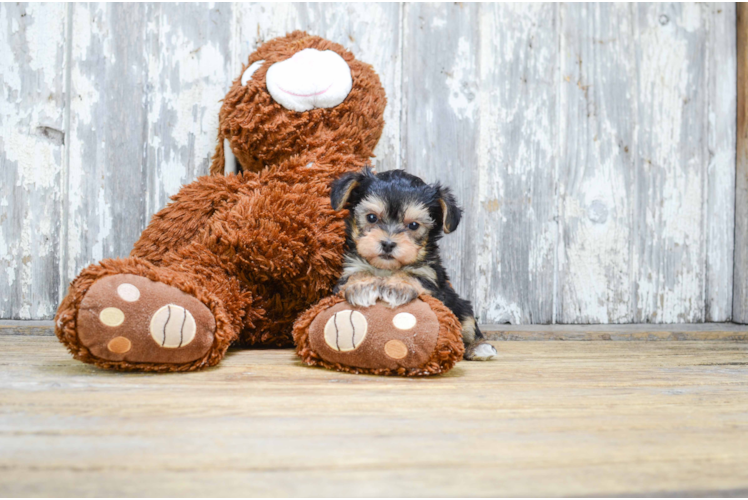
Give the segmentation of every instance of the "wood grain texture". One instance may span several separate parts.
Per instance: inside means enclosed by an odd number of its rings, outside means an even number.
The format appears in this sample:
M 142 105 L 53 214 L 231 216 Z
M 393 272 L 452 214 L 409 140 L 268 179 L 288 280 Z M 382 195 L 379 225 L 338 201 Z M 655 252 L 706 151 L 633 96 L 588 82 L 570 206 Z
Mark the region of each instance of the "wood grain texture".
M 520 323 L 550 323 L 553 319 L 554 268 L 557 231 L 554 202 L 557 179 L 554 174 L 557 167 L 556 144 L 552 131 L 558 119 L 558 96 L 556 92 L 558 6 L 503 4 L 481 4 L 480 9 L 480 84 L 476 107 L 478 144 L 475 158 L 469 158 L 461 165 L 462 175 L 473 175 L 474 191 L 462 192 L 462 200 L 471 200 L 464 226 L 454 237 L 463 237 L 475 255 L 457 271 L 464 277 L 460 282 L 463 292 L 474 296 L 477 314 L 481 321 Z
M 696 322 L 730 320 L 732 302 L 729 271 L 732 266 L 733 174 L 733 85 L 731 5 L 590 5 L 572 4 L 562 7 L 562 100 L 563 115 L 560 183 L 561 238 L 559 252 L 559 304 L 558 323 Z
M 699 323 L 697 324 L 641 324 L 579 325 L 551 325 L 539 324 L 531 325 L 485 324 L 480 325 L 481 330 L 489 340 L 502 341 L 652 341 L 748 341 L 748 325 L 729 323 Z M 53 321 L 0 320 L 0 336 L 44 336 L 55 337 Z
M 209 173 L 209 164 L 215 147 L 221 101 L 234 79 L 238 77 L 241 67 L 235 68 L 232 46 L 232 5 L 225 3 L 211 5 L 187 3 L 183 4 L 147 4 L 146 50 L 147 70 L 146 100 L 147 116 L 143 124 L 147 129 L 147 142 L 139 147 L 145 147 L 144 170 L 147 174 L 148 195 L 144 223 L 148 221 L 151 215 L 163 207 L 182 185 Z
M 636 234 L 633 225 L 633 208 L 636 204 L 634 182 L 636 160 L 635 147 L 637 74 L 636 67 L 635 7 L 631 4 L 565 4 L 560 6 L 561 32 L 559 94 L 561 113 L 559 127 L 558 211 L 559 219 L 558 278 L 556 323 L 622 323 L 635 321 L 632 291 L 632 259 L 631 250 Z
M 58 300 L 61 203 L 60 183 L 64 161 L 65 75 L 66 7 L 62 4 L 53 5 L 5 3 L 0 6 L 0 318 L 50 318 L 54 313 Z
M 667 341 L 718 341 L 741 342 L 748 341 L 748 326 L 729 323 L 699 323 L 697 324 L 635 324 L 583 325 L 506 325 L 496 324 L 480 325 L 489 340 L 504 341 Z
M 729 285 L 732 281 L 735 240 L 735 197 L 737 86 L 736 51 L 736 3 L 717 3 L 709 5 L 709 38 L 707 42 L 708 86 L 708 162 L 706 178 L 705 238 L 706 242 L 705 297 L 705 321 L 726 321 L 732 319 L 733 287 Z M 746 87 L 746 79 L 741 86 Z
M 64 188 L 67 196 L 63 203 L 65 239 L 62 244 L 62 278 L 64 286 L 77 275 L 82 268 L 105 257 L 127 256 L 145 226 L 147 215 L 148 173 L 144 167 L 144 152 L 148 143 L 147 114 L 147 81 L 148 69 L 146 49 L 147 6 L 143 4 L 70 4 L 70 71 L 69 120 L 66 136 L 67 169 Z
M 634 215 L 636 231 L 633 254 L 636 265 L 636 317 L 648 322 L 686 322 L 703 321 L 705 310 L 705 220 L 704 207 L 706 202 L 707 134 L 706 26 L 708 6 L 692 4 L 639 4 L 637 8 L 636 22 L 641 38 L 637 48 L 637 63 L 640 68 L 638 91 L 639 110 L 638 115 L 637 160 L 635 167 L 636 211 Z
M 734 4 L 527 4 L 106 4 L 0 6 L 0 34 L 3 93 L 0 151 L 0 318 L 50 319 L 69 281 L 85 266 L 104 257 L 125 256 L 150 218 L 182 185 L 205 173 L 213 150 L 221 98 L 250 53 L 263 41 L 299 28 L 343 44 L 378 71 L 388 96 L 385 130 L 373 161 L 379 170 L 401 168 L 452 187 L 467 211 L 461 227 L 443 240 L 443 254 L 457 290 L 473 301 L 481 323 L 656 323 L 722 321 L 748 317 L 745 240 L 748 198 L 744 173 L 735 179 L 736 96 L 735 9 Z
M 474 301 L 477 317 L 484 321 L 523 323 L 549 323 L 552 319 L 556 226 L 554 220 L 554 143 L 550 134 L 556 119 L 555 91 L 556 7 L 500 4 L 407 4 L 404 12 L 403 101 L 404 116 L 403 167 L 430 182 L 440 181 L 451 188 L 466 211 L 460 228 L 441 242 L 442 254 L 456 289 Z
M 748 81 L 748 6 L 743 3 L 737 3 L 737 80 L 742 83 L 737 86 L 737 135 L 735 209 L 735 233 L 734 278 L 733 317 L 736 322 L 748 323 L 748 85 L 744 84 Z
M 0 335 L 12 335 L 16 336 L 20 335 L 29 336 L 45 336 L 54 337 L 54 322 L 45 320 L 0 320 Z
M 73 361 L 53 338 L 0 336 L 0 424 L 0 493 L 4 496 L 445 496 L 735 496 L 748 490 L 745 472 L 748 461 L 748 374 L 745 363 L 748 344 L 724 342 L 498 342 L 499 361 L 483 363 L 462 362 L 446 376 L 421 380 L 352 375 L 301 366 L 290 350 L 232 351 L 220 367 L 199 373 L 156 375 L 107 372 Z

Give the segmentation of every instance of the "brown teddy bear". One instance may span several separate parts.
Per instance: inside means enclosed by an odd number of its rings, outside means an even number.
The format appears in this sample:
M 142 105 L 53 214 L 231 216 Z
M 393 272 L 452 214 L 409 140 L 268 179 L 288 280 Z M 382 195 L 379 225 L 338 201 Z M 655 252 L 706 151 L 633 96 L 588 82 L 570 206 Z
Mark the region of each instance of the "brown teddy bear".
M 211 166 L 212 176 L 202 177 L 182 188 L 169 205 L 156 214 L 137 242 L 129 258 L 103 260 L 84 269 L 73 282 L 56 315 L 56 334 L 78 360 L 118 370 L 176 371 L 194 370 L 218 364 L 231 344 L 246 346 L 292 346 L 292 324 L 302 311 L 330 294 L 342 268 L 345 212 L 335 212 L 329 204 L 329 185 L 335 178 L 368 165 L 384 125 L 385 94 L 377 74 L 340 45 L 299 31 L 263 44 L 252 55 L 224 99 L 219 118 L 218 144 Z M 451 355 L 455 359 L 463 354 L 458 349 Z

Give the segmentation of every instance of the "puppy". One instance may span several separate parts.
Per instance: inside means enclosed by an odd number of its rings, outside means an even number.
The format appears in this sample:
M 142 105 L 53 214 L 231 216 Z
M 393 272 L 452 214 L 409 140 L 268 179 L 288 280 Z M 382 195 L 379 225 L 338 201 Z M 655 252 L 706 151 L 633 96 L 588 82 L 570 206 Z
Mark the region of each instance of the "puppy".
M 331 189 L 331 205 L 337 211 L 347 208 L 351 211 L 346 223 L 346 251 L 343 273 L 335 291 L 343 291 L 347 301 L 354 306 L 369 307 L 381 299 L 393 308 L 407 303 L 424 293 L 431 295 L 443 302 L 461 322 L 463 341 L 466 347 L 465 360 L 488 360 L 497 355 L 496 349 L 486 342 L 475 321 L 471 303 L 459 297 L 451 285 L 440 258 L 437 244 L 442 235 L 454 231 L 460 222 L 462 212 L 449 189 L 438 184 L 429 185 L 419 178 L 398 169 L 377 174 L 367 168 L 360 172 L 346 174 L 333 183 Z

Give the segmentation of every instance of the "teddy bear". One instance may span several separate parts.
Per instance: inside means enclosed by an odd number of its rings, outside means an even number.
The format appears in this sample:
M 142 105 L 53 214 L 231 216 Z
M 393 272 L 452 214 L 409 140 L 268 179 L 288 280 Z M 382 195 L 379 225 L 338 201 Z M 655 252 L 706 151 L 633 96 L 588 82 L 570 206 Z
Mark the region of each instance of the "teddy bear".
M 210 168 L 211 174 L 182 187 L 167 206 L 154 215 L 127 258 L 106 259 L 85 268 L 73 281 L 55 316 L 56 334 L 76 359 L 109 369 L 155 371 L 190 371 L 218 364 L 230 346 L 293 346 L 292 326 L 301 313 L 317 302 L 317 314 L 336 301 L 318 302 L 330 295 L 342 269 L 345 212 L 336 212 L 329 203 L 330 183 L 341 175 L 368 166 L 384 125 L 385 92 L 372 66 L 359 61 L 341 45 L 298 31 L 263 43 L 250 57 L 228 92 L 220 109 L 217 147 Z M 334 359 L 325 365 L 318 351 L 308 347 L 309 335 L 298 333 L 307 362 L 336 368 Z M 437 371 L 450 367 L 461 354 L 457 346 Z

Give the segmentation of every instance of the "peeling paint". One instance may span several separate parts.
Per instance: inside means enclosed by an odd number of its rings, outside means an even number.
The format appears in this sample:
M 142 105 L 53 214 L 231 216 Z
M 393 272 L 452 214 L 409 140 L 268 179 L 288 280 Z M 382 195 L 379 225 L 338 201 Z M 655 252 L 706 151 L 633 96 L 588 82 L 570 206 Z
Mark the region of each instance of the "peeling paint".
M 441 28 L 447 25 L 446 19 L 438 17 L 434 17 L 431 22 L 431 27 L 434 28 Z
M 457 49 L 451 71 L 447 76 L 447 85 L 449 89 L 449 93 L 448 102 L 456 116 L 462 119 L 473 119 L 476 104 L 475 83 L 471 77 L 474 71 L 470 63 L 473 59 L 472 55 L 473 51 L 466 37 L 460 37 L 457 44 Z
M 0 250 L 0 318 L 32 319 L 32 306 L 39 304 L 57 304 L 58 256 L 54 249 L 59 247 L 60 175 L 62 165 L 62 145 L 39 133 L 39 127 L 62 128 L 62 83 L 63 53 L 59 41 L 63 39 L 65 23 L 65 5 L 1 4 L 0 10 L 0 122 Z

